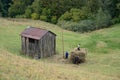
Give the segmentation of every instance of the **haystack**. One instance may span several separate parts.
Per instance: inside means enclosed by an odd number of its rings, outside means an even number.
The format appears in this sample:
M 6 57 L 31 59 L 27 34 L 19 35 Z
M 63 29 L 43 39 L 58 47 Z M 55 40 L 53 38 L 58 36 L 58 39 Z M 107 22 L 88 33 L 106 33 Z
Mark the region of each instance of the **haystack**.
M 81 48 L 80 51 L 76 49 L 75 48 L 72 52 L 71 50 L 70 58 L 70 62 L 75 63 L 73 64 L 78 64 L 86 61 L 86 58 L 87 52 L 85 48 Z

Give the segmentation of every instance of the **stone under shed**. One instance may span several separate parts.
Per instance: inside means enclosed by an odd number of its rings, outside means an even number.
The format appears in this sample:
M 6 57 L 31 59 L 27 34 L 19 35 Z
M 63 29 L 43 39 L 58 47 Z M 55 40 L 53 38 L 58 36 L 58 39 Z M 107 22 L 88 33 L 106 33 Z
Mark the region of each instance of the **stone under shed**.
M 34 58 L 41 59 L 39 58 L 48 57 L 54 55 L 56 51 L 56 34 L 50 31 L 44 29 L 32 27 L 28 27 L 30 28 L 26 28 L 21 34 L 22 51 L 23 54 L 30 56 Z

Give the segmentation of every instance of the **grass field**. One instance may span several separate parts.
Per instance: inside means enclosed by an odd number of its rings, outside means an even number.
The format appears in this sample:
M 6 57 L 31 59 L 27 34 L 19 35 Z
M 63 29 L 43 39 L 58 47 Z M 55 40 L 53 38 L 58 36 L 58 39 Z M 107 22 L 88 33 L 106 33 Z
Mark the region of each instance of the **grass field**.
M 80 43 L 82 48 L 83 47 L 88 50 L 87 59 L 86 63 L 81 64 L 79 65 L 75 65 L 62 62 L 62 41 L 61 43 L 62 36 L 61 31 L 62 33 L 62 29 L 55 25 L 40 21 L 29 20 L 23 19 L 4 19 L 0 18 L 0 80 L 50 80 L 119 80 L 120 78 L 120 24 L 118 24 L 114 25 L 109 28 L 98 30 L 93 32 L 85 33 L 77 33 L 69 31 L 63 30 L 64 36 L 64 43 L 65 51 L 70 51 L 77 46 L 78 43 Z M 34 60 L 26 57 L 22 55 L 20 55 L 21 45 L 21 39 L 19 34 L 28 26 L 31 26 L 38 27 L 50 30 L 57 34 L 57 51 L 59 54 L 49 58 L 37 60 Z

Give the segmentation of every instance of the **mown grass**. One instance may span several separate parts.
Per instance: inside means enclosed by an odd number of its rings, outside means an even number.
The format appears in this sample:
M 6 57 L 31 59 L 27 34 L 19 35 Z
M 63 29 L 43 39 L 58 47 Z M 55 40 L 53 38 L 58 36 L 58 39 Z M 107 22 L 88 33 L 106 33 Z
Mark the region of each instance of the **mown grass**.
M 69 31 L 63 30 L 55 25 L 40 21 L 29 20 L 23 19 L 4 19 L 0 18 L 0 80 L 50 80 L 119 80 L 120 78 L 120 28 L 120 24 L 115 25 L 110 28 L 103 29 L 92 32 L 86 33 L 77 33 Z M 82 47 L 87 48 L 88 51 L 86 63 L 81 64 L 79 65 L 67 64 L 59 62 L 56 57 L 56 61 L 52 60 L 52 58 L 53 57 L 40 60 L 35 60 L 23 57 L 20 57 L 21 43 L 21 39 L 19 34 L 29 25 L 31 26 L 38 27 L 50 30 L 57 34 L 57 42 L 56 46 L 58 53 L 59 51 L 59 56 L 63 57 L 62 56 L 62 31 L 63 31 L 64 43 L 64 50 L 70 51 L 77 46 L 78 43 L 80 43 Z

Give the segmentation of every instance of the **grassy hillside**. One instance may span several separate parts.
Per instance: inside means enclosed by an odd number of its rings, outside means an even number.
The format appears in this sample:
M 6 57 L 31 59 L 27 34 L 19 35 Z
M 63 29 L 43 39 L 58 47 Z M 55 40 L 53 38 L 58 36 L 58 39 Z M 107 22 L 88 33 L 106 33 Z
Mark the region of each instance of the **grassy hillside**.
M 23 80 L 72 80 L 119 80 L 120 78 L 120 28 L 120 24 L 115 25 L 110 28 L 108 28 L 88 33 L 80 34 L 82 33 L 76 33 L 69 31 L 63 30 L 64 36 L 64 43 L 65 51 L 70 51 L 80 43 L 82 47 L 84 47 L 88 49 L 87 62 L 83 64 L 77 65 L 70 64 L 66 63 L 65 65 L 63 58 L 62 60 L 62 52 L 61 33 L 62 29 L 61 29 L 57 26 L 47 23 L 39 21 L 30 20 L 26 20 L 22 19 L 23 20 L 15 19 L 17 20 L 6 19 L 2 19 L 1 17 L 0 22 L 0 80 L 18 80 L 16 79 Z M 57 34 L 57 50 L 60 54 L 46 59 L 36 60 L 31 59 L 23 57 L 22 58 L 20 54 L 21 44 L 21 40 L 19 35 L 28 25 L 36 27 L 38 27 L 50 30 Z

